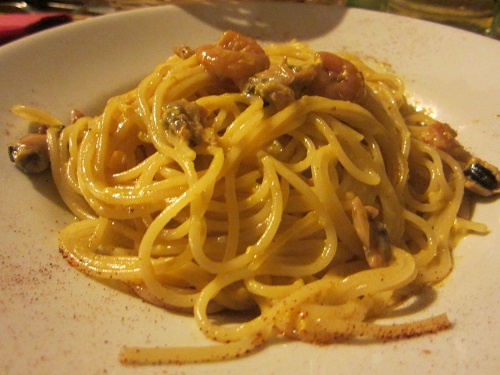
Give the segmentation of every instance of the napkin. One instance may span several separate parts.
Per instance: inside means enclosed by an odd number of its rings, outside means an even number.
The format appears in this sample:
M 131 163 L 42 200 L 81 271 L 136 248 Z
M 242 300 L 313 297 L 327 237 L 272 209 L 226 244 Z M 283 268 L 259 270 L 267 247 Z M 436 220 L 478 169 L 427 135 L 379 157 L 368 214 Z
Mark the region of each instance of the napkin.
M 46 13 L 36 13 L 30 14 L 24 13 L 20 14 L 16 13 L 0 14 L 0 44 L 2 44 L 20 37 L 58 25 L 72 21 L 71 15 L 61 12 L 48 12 Z

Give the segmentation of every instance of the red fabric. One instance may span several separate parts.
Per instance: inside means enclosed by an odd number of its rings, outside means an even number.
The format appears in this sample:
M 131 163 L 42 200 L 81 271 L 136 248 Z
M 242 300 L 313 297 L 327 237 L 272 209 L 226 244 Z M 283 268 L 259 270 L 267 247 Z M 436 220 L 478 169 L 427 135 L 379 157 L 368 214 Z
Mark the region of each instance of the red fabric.
M 0 14 L 0 44 L 4 43 L 29 34 L 71 21 L 72 19 L 71 15 L 65 13 L 55 12 L 50 12 L 51 13 L 19 14 L 16 13 L 12 14 Z

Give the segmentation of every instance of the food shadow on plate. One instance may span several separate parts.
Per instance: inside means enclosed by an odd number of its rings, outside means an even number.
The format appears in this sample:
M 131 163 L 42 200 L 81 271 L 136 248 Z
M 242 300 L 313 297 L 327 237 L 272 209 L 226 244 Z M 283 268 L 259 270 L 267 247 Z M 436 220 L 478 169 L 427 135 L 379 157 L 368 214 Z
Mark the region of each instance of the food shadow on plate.
M 48 200 L 55 204 L 60 208 L 68 212 L 68 216 L 72 214 L 63 201 L 58 191 L 50 171 L 46 171 L 38 174 L 30 175 L 25 175 L 25 177 L 29 179 L 32 184 L 35 191 L 41 195 Z M 17 173 L 22 174 L 21 170 L 20 172 L 12 163 L 13 172 Z
M 394 297 L 400 300 L 402 304 L 384 317 L 391 319 L 401 317 L 407 317 L 423 311 L 431 306 L 437 300 L 437 291 L 432 285 L 425 285 L 416 288 L 414 287 L 403 288 L 399 294 Z
M 234 30 L 251 37 L 266 41 L 283 42 L 293 39 L 313 39 L 329 33 L 339 25 L 349 10 L 343 7 L 326 4 L 312 7 L 305 4 L 288 2 L 284 4 L 280 1 L 267 3 L 252 2 L 236 3 L 222 3 L 214 2 L 183 4 L 176 5 L 202 22 L 221 30 Z M 296 19 L 297 14 L 300 14 L 300 19 Z

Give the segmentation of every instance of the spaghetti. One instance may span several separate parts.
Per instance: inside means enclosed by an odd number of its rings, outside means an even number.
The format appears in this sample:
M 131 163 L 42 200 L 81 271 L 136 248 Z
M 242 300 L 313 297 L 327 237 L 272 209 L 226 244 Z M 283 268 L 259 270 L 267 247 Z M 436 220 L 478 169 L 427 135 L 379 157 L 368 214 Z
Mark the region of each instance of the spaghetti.
M 459 237 L 468 231 L 487 232 L 484 226 L 460 217 L 467 179 L 462 172 L 471 158 L 445 150 L 426 138 L 421 129 L 431 129 L 436 120 L 413 110 L 406 102 L 403 84 L 396 76 L 375 71 L 354 56 L 317 52 L 299 42 L 261 46 L 255 40 L 227 31 L 216 44 L 196 48 L 181 47 L 133 90 L 110 99 L 100 117 L 79 117 L 66 127 L 50 126 L 47 131 L 51 170 L 59 192 L 70 210 L 80 219 L 60 232 L 60 251 L 73 266 L 94 277 L 122 280 L 147 301 L 174 310 L 191 312 L 203 333 L 218 344 L 200 348 L 124 348 L 121 359 L 124 363 L 169 363 L 211 361 L 242 356 L 277 334 L 313 343 L 327 343 L 351 337 L 400 338 L 438 331 L 450 327 L 446 314 L 406 324 L 384 325 L 376 322 L 423 286 L 443 280 L 452 269 L 451 250 Z M 222 310 L 251 311 L 249 321 L 234 325 L 217 325 L 209 316 Z M 59 125 L 52 117 L 46 125 Z M 43 115 L 36 113 L 37 120 L 43 123 Z M 29 111 L 17 109 L 29 118 Z

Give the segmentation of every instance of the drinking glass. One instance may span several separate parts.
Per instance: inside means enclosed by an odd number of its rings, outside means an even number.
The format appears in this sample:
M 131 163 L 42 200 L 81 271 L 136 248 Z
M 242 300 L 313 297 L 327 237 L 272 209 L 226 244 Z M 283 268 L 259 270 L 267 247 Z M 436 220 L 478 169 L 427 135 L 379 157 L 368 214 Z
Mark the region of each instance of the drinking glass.
M 493 24 L 494 17 L 500 6 L 500 2 L 496 0 L 387 0 L 387 11 L 395 13 L 442 23 L 448 24 L 479 33 L 488 34 Z

